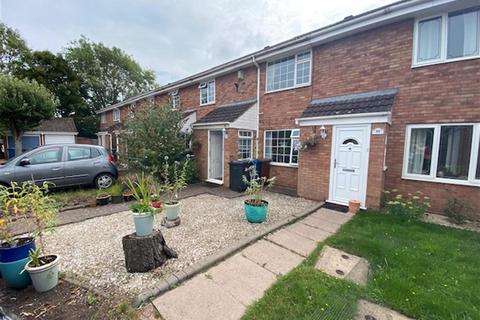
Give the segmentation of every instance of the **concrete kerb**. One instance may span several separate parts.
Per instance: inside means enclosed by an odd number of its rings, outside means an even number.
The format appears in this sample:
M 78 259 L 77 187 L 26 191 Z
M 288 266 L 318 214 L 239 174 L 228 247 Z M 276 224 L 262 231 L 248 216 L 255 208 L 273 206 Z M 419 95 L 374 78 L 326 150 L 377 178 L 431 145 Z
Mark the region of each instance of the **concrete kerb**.
M 160 296 L 169 290 L 179 285 L 183 282 L 219 263 L 252 243 L 277 230 L 285 226 L 293 223 L 311 214 L 321 208 L 325 203 L 321 202 L 314 206 L 298 214 L 294 214 L 272 225 L 268 229 L 241 240 L 232 245 L 227 247 L 195 264 L 184 269 L 169 276 L 158 283 L 153 287 L 142 292 L 133 300 L 132 305 L 135 308 L 139 307 L 145 302 L 154 297 Z

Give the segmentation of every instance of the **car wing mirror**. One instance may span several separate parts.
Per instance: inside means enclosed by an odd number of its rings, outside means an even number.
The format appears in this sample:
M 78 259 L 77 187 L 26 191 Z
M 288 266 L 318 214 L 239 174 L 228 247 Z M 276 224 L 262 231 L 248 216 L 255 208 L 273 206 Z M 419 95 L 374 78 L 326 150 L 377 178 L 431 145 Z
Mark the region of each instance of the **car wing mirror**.
M 30 165 L 30 159 L 27 158 L 23 158 L 19 163 L 20 166 L 25 166 Z

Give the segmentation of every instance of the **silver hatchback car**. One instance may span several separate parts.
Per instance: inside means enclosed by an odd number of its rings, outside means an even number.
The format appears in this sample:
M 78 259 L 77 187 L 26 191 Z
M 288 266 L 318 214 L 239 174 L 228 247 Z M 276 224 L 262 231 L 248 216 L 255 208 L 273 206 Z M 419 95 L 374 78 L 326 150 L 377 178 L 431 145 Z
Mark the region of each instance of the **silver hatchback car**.
M 94 145 L 74 144 L 59 144 L 42 146 L 11 159 L 3 165 L 0 165 L 0 184 L 8 185 L 12 182 L 20 183 L 33 179 L 36 183 L 41 184 L 46 181 L 52 183 L 55 188 L 82 185 L 91 185 L 93 184 L 99 188 L 109 188 L 118 177 L 118 171 L 115 165 L 112 157 L 104 147 Z

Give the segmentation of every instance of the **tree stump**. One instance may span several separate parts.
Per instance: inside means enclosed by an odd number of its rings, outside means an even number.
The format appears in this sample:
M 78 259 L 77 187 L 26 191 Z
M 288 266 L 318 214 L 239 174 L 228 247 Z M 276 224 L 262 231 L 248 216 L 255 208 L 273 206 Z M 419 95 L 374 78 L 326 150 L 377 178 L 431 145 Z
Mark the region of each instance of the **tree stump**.
M 122 238 L 122 243 L 125 256 L 125 261 L 127 272 L 133 273 L 134 272 L 146 272 L 161 266 L 170 258 L 177 258 L 177 253 L 166 245 L 164 238 L 160 230 L 154 230 L 152 234 L 148 236 L 137 236 L 135 232 Z

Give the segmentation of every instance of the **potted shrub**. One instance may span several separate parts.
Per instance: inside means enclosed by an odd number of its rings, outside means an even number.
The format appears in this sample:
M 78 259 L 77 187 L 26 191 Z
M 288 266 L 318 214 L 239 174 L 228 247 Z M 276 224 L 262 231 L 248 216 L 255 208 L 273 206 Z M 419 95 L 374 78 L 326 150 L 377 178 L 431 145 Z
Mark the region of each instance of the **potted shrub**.
M 152 207 L 150 197 L 152 193 L 153 179 L 149 176 L 145 176 L 143 173 L 134 179 L 130 178 L 126 179 L 126 183 L 133 194 L 133 196 L 137 201 L 137 203 L 132 204 L 131 208 L 133 219 L 134 219 L 135 229 L 137 236 L 147 236 L 153 233 L 154 220 L 154 216 L 161 210 L 156 208 Z
M 260 177 L 257 173 L 256 166 L 252 165 L 247 169 L 250 179 L 249 179 L 244 174 L 243 181 L 247 187 L 246 193 L 250 198 L 244 201 L 244 209 L 246 218 L 248 222 L 255 223 L 260 223 L 266 220 L 268 209 L 268 202 L 263 199 L 263 194 L 264 190 L 272 186 L 276 177 L 269 178 L 265 177 Z
M 45 243 L 43 239 L 44 232 L 51 232 L 55 228 L 56 222 L 55 218 L 58 211 L 58 206 L 55 200 L 47 195 L 49 185 L 45 184 L 41 187 L 36 185 L 32 182 L 29 187 L 29 192 L 26 198 L 26 202 L 29 208 L 30 215 L 35 227 L 34 235 L 39 239 L 40 247 L 34 250 L 31 250 L 29 256 L 31 260 L 25 265 L 25 270 L 30 276 L 33 284 L 36 291 L 41 292 L 45 292 L 54 288 L 58 283 L 59 261 L 59 256 L 54 254 L 45 254 Z
M 180 190 L 184 189 L 187 185 L 186 177 L 188 162 L 191 157 L 187 156 L 187 159 L 179 169 L 180 163 L 175 160 L 172 171 L 168 161 L 168 157 L 165 157 L 165 162 L 163 166 L 163 170 L 161 176 L 162 180 L 161 191 L 165 194 L 166 198 L 163 205 L 164 211 L 165 209 L 166 219 L 171 221 L 177 219 L 179 214 L 180 208 L 180 203 L 178 200 L 178 194 Z
M 114 183 L 109 189 L 111 197 L 111 202 L 114 204 L 122 203 L 123 201 L 122 190 L 122 186 L 117 182 L 118 183 Z
M 29 260 L 29 251 L 35 249 L 35 241 L 32 235 L 16 237 L 12 235 L 12 226 L 15 221 L 20 221 L 27 218 L 28 206 L 26 199 L 30 186 L 26 183 L 19 185 L 13 182 L 10 187 L 0 185 L 0 273 L 9 287 L 16 288 L 24 288 L 30 284 L 30 277 L 26 274 L 21 273 L 25 265 Z
M 96 204 L 100 206 L 106 205 L 110 203 L 111 198 L 110 194 L 109 194 L 107 189 L 102 188 L 98 190 L 97 191 L 96 200 Z

